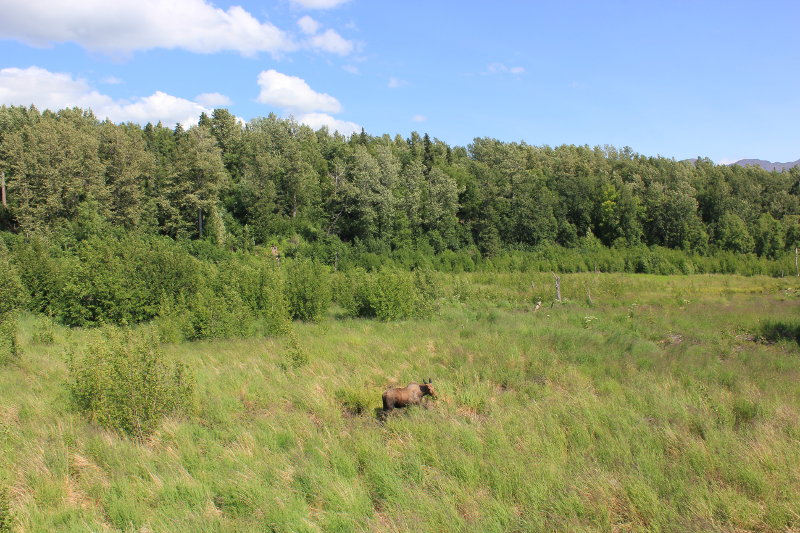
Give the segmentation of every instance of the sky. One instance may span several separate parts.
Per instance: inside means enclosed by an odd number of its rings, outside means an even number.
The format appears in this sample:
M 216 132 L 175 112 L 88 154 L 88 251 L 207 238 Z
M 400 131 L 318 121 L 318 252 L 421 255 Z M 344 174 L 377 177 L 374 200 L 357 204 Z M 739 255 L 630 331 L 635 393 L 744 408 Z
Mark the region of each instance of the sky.
M 476 136 L 552 147 L 563 144 L 629 146 L 640 154 L 681 159 L 702 156 L 723 164 L 750 157 L 782 162 L 800 159 L 800 2 L 795 0 L 752 2 L 659 0 L 620 1 L 430 0 L 275 0 L 230 2 L 217 0 L 0 0 L 0 104 L 35 105 L 40 109 L 81 106 L 115 122 L 195 124 L 200 113 L 223 106 L 245 121 L 271 113 L 348 134 L 365 129 L 370 135 L 424 133 L 453 145 L 467 146 Z

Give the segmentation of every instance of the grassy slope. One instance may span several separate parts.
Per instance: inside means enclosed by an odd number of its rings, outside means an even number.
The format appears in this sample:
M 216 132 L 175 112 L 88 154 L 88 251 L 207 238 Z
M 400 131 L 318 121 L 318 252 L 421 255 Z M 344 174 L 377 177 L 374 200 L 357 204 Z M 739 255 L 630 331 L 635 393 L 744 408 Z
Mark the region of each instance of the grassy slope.
M 198 378 L 198 411 L 189 419 L 170 419 L 144 444 L 99 429 L 71 411 L 63 384 L 66 374 L 61 355 L 65 344 L 86 342 L 87 332 L 58 330 L 52 345 L 32 342 L 42 329 L 41 320 L 26 318 L 21 337 L 24 354 L 20 364 L 0 369 L 0 484 L 13 516 L 12 529 L 31 531 L 553 531 L 719 531 L 800 529 L 800 348 L 791 341 L 770 345 L 747 340 L 762 319 L 798 318 L 798 281 L 717 276 L 670 277 L 608 275 L 563 275 L 562 284 L 570 303 L 533 312 L 531 302 L 552 292 L 550 276 L 486 275 L 447 277 L 447 292 L 453 297 L 433 320 L 388 323 L 330 318 L 321 324 L 295 325 L 311 362 L 286 371 L 286 340 L 257 339 L 181 344 L 166 349 L 192 365 Z M 385 386 L 431 376 L 441 397 L 427 409 L 415 409 L 380 423 L 373 414 Z M 342 405 L 367 407 L 359 414 Z M 594 304 L 585 302 L 588 287 Z

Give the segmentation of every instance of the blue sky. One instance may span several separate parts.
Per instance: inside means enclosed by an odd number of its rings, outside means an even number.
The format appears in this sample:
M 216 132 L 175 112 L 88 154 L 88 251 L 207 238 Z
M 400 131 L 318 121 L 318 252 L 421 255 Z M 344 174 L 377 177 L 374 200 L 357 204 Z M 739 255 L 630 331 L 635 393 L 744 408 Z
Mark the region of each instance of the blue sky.
M 275 112 L 317 126 L 325 124 L 347 133 L 365 128 L 370 134 L 424 132 L 452 144 L 466 145 L 476 136 L 541 145 L 577 144 L 629 146 L 640 153 L 681 159 L 701 155 L 722 163 L 748 157 L 790 162 L 800 156 L 800 2 L 579 1 L 569 2 L 496 1 L 281 0 L 267 1 L 151 0 L 0 0 L 0 104 L 35 104 L 42 109 L 72 106 L 92 107 L 98 115 L 117 121 L 191 123 L 203 109 L 226 107 L 245 120 Z

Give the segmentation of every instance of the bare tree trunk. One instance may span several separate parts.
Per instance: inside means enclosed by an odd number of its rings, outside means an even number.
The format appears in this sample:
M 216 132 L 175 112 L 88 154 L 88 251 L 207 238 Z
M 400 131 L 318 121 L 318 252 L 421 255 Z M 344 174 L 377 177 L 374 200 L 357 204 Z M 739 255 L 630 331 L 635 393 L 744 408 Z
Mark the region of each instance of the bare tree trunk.
M 800 267 L 798 263 L 798 255 L 800 252 L 800 248 L 796 247 L 795 250 L 795 260 L 796 272 L 796 276 L 800 277 Z
M 202 238 L 203 234 L 203 215 L 202 210 L 200 207 L 198 210 L 198 219 L 199 237 Z
M 0 171 L 0 195 L 3 208 L 7 208 L 6 185 L 6 180 L 5 171 Z
M 561 297 L 560 286 L 560 277 L 558 276 L 553 272 L 551 272 L 555 280 L 556 296 L 556 301 L 560 302 L 562 301 Z

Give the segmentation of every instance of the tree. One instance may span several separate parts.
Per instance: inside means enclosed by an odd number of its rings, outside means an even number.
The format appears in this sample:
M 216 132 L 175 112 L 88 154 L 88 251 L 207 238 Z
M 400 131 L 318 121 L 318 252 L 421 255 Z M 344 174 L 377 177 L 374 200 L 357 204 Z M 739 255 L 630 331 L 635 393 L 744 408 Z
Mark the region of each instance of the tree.
M 779 256 L 784 250 L 785 241 L 784 240 L 786 233 L 780 221 L 775 219 L 768 213 L 763 213 L 758 219 L 755 230 L 755 243 L 756 253 L 763 256 L 773 259 Z
M 217 206 L 220 191 L 227 182 L 227 177 L 219 149 L 214 138 L 206 128 L 195 127 L 186 132 L 178 134 L 177 143 L 173 154 L 171 172 L 166 178 L 159 195 L 164 228 L 167 233 L 175 237 L 188 236 L 199 236 L 198 215 L 202 213 L 206 216 Z
M 155 161 L 152 153 L 147 151 L 144 137 L 141 129 L 134 125 L 125 125 L 117 126 L 109 122 L 104 122 L 99 129 L 99 152 L 101 164 L 105 167 L 105 182 L 109 191 L 110 207 L 109 219 L 113 223 L 129 228 L 135 227 L 140 224 L 144 206 L 145 195 L 150 177 L 155 169 Z
M 715 226 L 714 236 L 717 245 L 726 250 L 741 253 L 749 253 L 753 251 L 755 244 L 754 240 L 748 231 L 745 223 L 736 213 L 725 212 Z
M 8 190 L 10 205 L 14 208 L 21 227 L 26 232 L 47 228 L 60 221 L 69 220 L 75 216 L 79 203 L 92 198 L 104 207 L 104 215 L 108 215 L 109 191 L 105 183 L 102 161 L 99 157 L 99 140 L 91 127 L 84 123 L 87 119 L 68 114 L 63 119 L 49 112 L 39 120 L 3 137 L 0 148 L 8 175 Z

